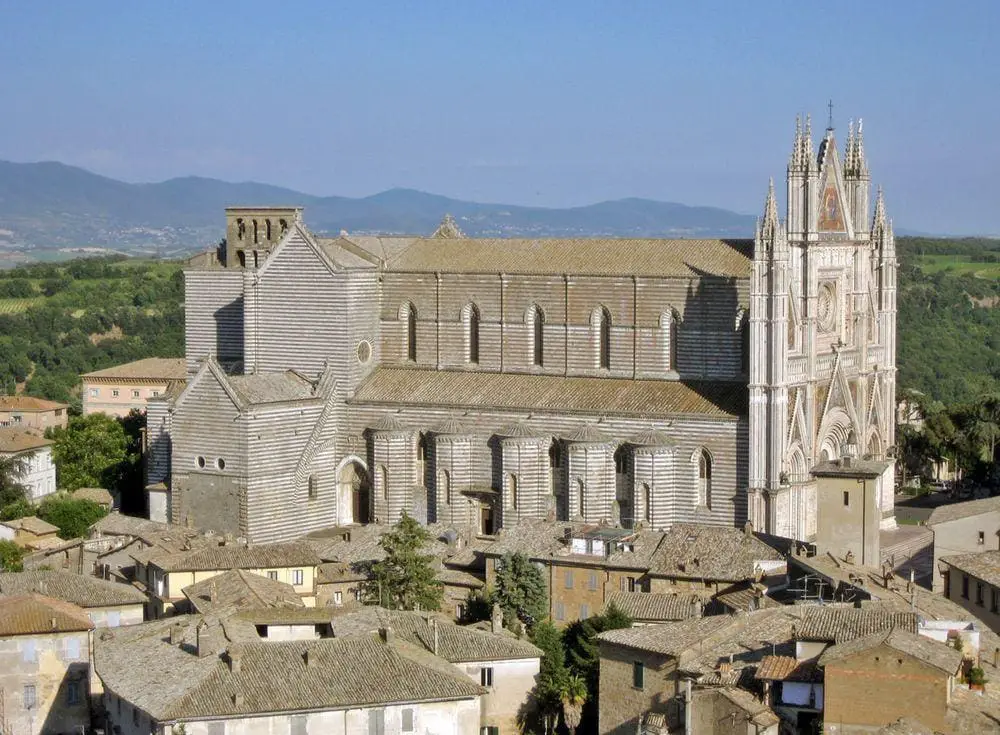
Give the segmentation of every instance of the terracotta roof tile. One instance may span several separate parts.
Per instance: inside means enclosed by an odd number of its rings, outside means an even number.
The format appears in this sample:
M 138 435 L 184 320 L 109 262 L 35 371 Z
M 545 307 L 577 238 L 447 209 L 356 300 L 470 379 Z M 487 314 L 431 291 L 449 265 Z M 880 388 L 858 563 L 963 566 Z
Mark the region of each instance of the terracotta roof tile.
M 155 358 L 147 358 L 95 371 L 82 375 L 82 379 L 95 378 L 106 378 L 129 379 L 148 381 L 186 380 L 187 374 L 186 358 Z
M 684 595 L 661 593 L 631 592 L 616 591 L 609 594 L 605 610 L 613 604 L 635 621 L 658 621 L 662 622 L 682 620 L 700 616 L 701 606 L 699 599 L 691 595 Z
M 32 593 L 38 593 L 74 604 L 82 608 L 105 607 L 142 604 L 148 599 L 143 593 L 131 586 L 65 571 L 26 571 L 0 574 L 0 596 L 18 595 Z
M 39 536 L 49 534 L 54 534 L 60 531 L 58 527 L 35 516 L 24 517 L 0 522 L 0 524 L 15 530 L 23 530 L 29 533 Z
M 1000 511 L 1000 495 L 986 498 L 942 505 L 935 508 L 926 522 L 928 526 L 960 519 L 984 513 Z
M 679 415 L 699 415 L 715 418 L 732 419 L 744 414 L 747 401 L 746 384 L 718 382 L 690 382 L 534 375 L 382 367 L 377 369 L 359 388 L 350 403 L 394 406 L 425 405 L 463 409 L 470 408 L 533 411 L 553 409 L 561 412 L 609 415 L 640 415 L 644 417 L 665 417 Z
M 12 427 L 2 427 L 0 431 L 0 453 L 9 454 L 15 454 L 32 450 L 37 450 L 55 443 L 51 440 L 44 438 L 41 433 L 31 429 Z
M 784 656 L 768 655 L 763 658 L 757 667 L 755 677 L 760 680 L 807 682 L 822 681 L 822 676 L 816 666 L 814 661 L 799 661 L 793 656 Z
M 31 396 L 18 395 L 16 396 L 4 395 L 0 397 L 0 411 L 41 412 L 68 408 L 68 404 L 51 401 Z
M 913 633 L 917 631 L 917 614 L 913 612 L 903 612 L 884 606 L 874 606 L 859 608 L 851 606 L 826 605 L 807 608 L 802 626 L 798 632 L 799 639 L 820 641 L 843 642 L 869 635 L 876 632 L 897 628 Z
M 651 560 L 650 574 L 671 577 L 739 581 L 754 578 L 764 565 L 780 563 L 784 558 L 778 551 L 751 534 L 737 528 L 699 524 L 679 523 L 672 526 Z
M 191 603 L 197 613 L 206 613 L 220 609 L 240 609 L 273 607 L 282 608 L 302 608 L 305 604 L 291 585 L 240 569 L 234 569 L 183 588 L 182 593 Z
M 996 550 L 975 553 L 944 556 L 940 560 L 959 570 L 991 584 L 1000 585 L 1000 551 Z
M 83 609 L 71 603 L 37 594 L 27 594 L 0 598 L 0 636 L 9 636 L 82 631 L 93 629 L 94 625 Z
M 301 542 L 292 542 L 244 546 L 240 544 L 210 547 L 166 553 L 156 548 L 132 553 L 133 558 L 140 562 L 154 565 L 167 572 L 184 571 L 243 569 L 283 568 L 297 566 L 318 566 L 320 559 L 308 544 Z
M 410 245 L 388 260 L 387 271 L 504 273 L 511 274 L 562 274 L 623 276 L 684 277 L 715 276 L 745 278 L 749 276 L 752 240 L 577 238 L 571 239 L 465 238 L 416 238 Z
M 909 655 L 937 668 L 950 675 L 955 675 L 963 659 L 963 654 L 948 645 L 908 631 L 891 628 L 827 648 L 818 659 L 818 663 L 824 667 L 868 650 L 884 645 Z

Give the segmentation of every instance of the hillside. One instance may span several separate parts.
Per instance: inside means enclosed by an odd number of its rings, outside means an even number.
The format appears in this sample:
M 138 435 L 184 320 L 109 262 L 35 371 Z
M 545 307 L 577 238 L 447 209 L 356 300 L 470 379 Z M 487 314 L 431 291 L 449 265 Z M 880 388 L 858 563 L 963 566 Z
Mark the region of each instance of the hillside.
M 59 163 L 15 163 L 0 161 L 0 260 L 35 259 L 45 259 L 40 249 L 98 246 L 133 252 L 170 254 L 201 249 L 223 237 L 223 208 L 233 205 L 300 205 L 306 207 L 308 224 L 315 232 L 372 232 L 426 234 L 432 232 L 445 213 L 451 213 L 468 234 L 476 236 L 647 236 L 744 237 L 752 234 L 755 217 L 712 207 L 701 207 L 639 199 L 625 199 L 566 209 L 553 209 L 469 202 L 407 189 L 394 189 L 363 198 L 320 197 L 259 183 L 230 183 L 207 178 L 186 177 L 153 184 L 129 184 Z

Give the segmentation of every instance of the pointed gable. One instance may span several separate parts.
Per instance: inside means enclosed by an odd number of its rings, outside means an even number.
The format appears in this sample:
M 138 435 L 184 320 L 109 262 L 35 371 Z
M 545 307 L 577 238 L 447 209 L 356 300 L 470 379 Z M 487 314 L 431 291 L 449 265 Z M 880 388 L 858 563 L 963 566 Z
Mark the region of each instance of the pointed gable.
M 821 232 L 846 233 L 853 238 L 853 233 L 847 213 L 847 199 L 845 195 L 842 170 L 832 129 L 828 129 L 819 150 L 820 179 L 817 228 Z

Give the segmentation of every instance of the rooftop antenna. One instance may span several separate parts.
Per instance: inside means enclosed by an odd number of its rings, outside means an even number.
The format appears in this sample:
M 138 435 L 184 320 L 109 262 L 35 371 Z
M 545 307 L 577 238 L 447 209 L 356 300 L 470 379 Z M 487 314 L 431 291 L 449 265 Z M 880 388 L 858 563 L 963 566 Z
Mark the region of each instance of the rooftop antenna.
M 834 130 L 833 119 L 833 103 L 831 98 L 828 102 L 828 130 Z

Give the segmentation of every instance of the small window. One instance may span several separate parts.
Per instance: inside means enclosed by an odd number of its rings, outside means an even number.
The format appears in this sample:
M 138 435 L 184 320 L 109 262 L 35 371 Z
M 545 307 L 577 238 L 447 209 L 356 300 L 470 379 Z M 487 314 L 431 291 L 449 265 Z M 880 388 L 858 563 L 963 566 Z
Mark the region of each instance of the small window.
M 633 664 L 633 687 L 639 689 L 644 689 L 644 664 L 640 661 L 635 661 Z
M 158 397 L 159 395 L 159 391 L 157 390 L 152 390 L 151 392 L 151 396 L 154 397 Z
M 317 479 L 315 475 L 310 475 L 308 479 L 308 500 L 317 500 L 318 494 Z
M 984 545 L 985 543 L 985 534 L 983 531 L 979 531 L 978 534 L 978 544 L 980 545 Z
M 385 713 L 384 709 L 374 709 L 369 711 L 368 720 L 368 735 L 385 735 Z
M 75 661 L 80 658 L 80 641 L 75 638 L 70 638 L 66 641 L 65 658 L 68 661 Z
M 849 491 L 844 491 L 843 494 L 843 503 L 844 507 L 849 507 L 850 503 L 850 496 Z
M 138 399 L 140 396 L 140 391 L 137 389 L 133 389 L 131 394 L 133 399 Z
M 493 667 L 483 667 L 481 670 L 481 685 L 485 687 L 493 687 Z
M 278 577 L 278 572 L 275 570 L 270 570 L 266 572 L 267 578 L 271 580 L 277 581 Z
M 579 617 L 581 620 L 585 620 L 590 617 L 589 612 L 589 604 L 584 603 L 580 605 L 579 613 Z
M 565 608 L 564 603 L 560 602 L 556 602 L 554 608 L 554 613 L 556 621 L 561 621 L 565 620 Z
M 968 575 L 963 575 L 962 582 L 962 597 L 965 599 L 969 599 L 969 579 Z
M 79 705 L 81 701 L 80 683 L 75 681 L 69 681 L 67 684 L 66 697 L 67 701 L 67 705 L 72 706 Z
M 224 459 L 222 458 L 217 458 L 216 463 L 216 468 L 219 470 L 224 470 L 226 467 L 226 463 Z
M 984 587 L 982 582 L 977 581 L 976 586 L 976 604 L 981 606 L 984 605 Z
M 411 708 L 404 708 L 401 712 L 401 728 L 403 732 L 414 732 L 414 710 Z
M 93 398 L 97 398 L 99 395 L 99 389 L 97 388 L 91 388 L 90 391 L 90 397 Z
M 293 569 L 292 572 L 292 586 L 299 586 L 304 584 L 304 571 L 300 569 Z
M 589 581 L 588 585 L 590 591 L 597 591 L 598 587 L 598 577 L 596 572 L 591 572 L 589 576 Z
M 36 694 L 36 689 L 35 685 L 24 685 L 23 690 L 23 705 L 25 709 L 31 709 L 35 708 L 37 703 Z
M 133 725 L 138 728 L 140 718 L 139 711 L 137 707 L 133 706 L 132 709 L 132 715 Z
M 343 602 L 343 596 L 341 591 L 335 591 L 333 596 L 334 604 L 340 606 Z
M 1000 589 L 994 587 L 991 592 L 991 612 L 995 613 L 1000 612 Z
M 36 662 L 36 641 L 30 639 L 24 641 L 22 645 L 22 661 L 28 663 Z
M 204 456 L 198 456 L 196 459 L 196 465 L 199 469 L 203 469 L 206 465 L 206 460 Z
M 112 397 L 117 398 L 120 396 L 120 390 L 118 389 L 113 389 L 112 392 Z
M 573 578 L 574 574 L 572 569 L 567 569 L 565 572 L 565 589 L 573 589 Z

